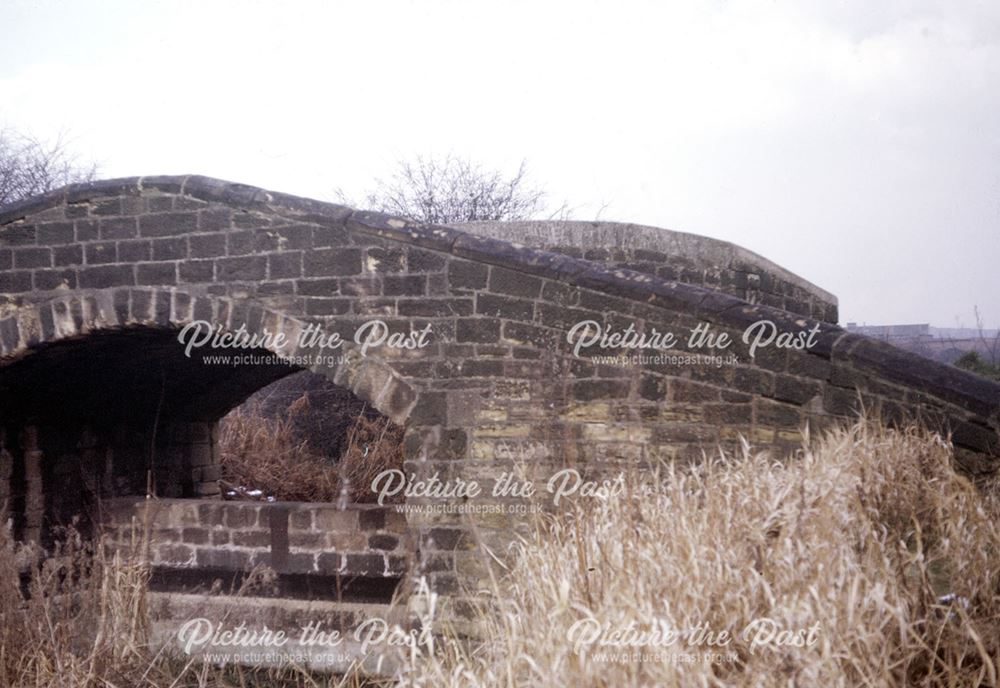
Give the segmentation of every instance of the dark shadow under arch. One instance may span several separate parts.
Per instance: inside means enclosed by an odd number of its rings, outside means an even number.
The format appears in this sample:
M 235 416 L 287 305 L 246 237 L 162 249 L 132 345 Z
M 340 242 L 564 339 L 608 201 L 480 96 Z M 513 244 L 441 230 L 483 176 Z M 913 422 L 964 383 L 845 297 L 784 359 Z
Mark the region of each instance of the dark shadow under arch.
M 239 300 L 190 294 L 174 289 L 148 290 L 116 289 L 62 294 L 54 299 L 23 305 L 5 318 L 16 323 L 17 341 L 0 356 L 0 451 L 10 468 L 6 494 L 0 495 L 0 507 L 12 518 L 18 539 L 46 542 L 54 528 L 70 524 L 83 513 L 86 521 L 98 523 L 101 500 L 126 495 L 152 494 L 162 497 L 214 497 L 220 495 L 216 426 L 219 419 L 258 390 L 305 367 L 288 360 L 307 360 L 310 352 L 294 348 L 186 349 L 177 336 L 184 326 L 198 319 L 220 325 L 226 332 L 241 329 L 254 334 L 278 330 L 294 333 L 305 325 L 302 321 Z M 345 356 L 336 364 L 321 363 L 307 367 L 335 384 L 343 385 L 377 411 L 390 407 L 404 423 L 414 395 L 410 387 L 385 364 L 370 357 Z
M 222 404 L 222 414 L 257 389 L 285 374 L 305 368 L 349 389 L 365 402 L 400 425 L 405 425 L 416 401 L 416 391 L 385 362 L 371 355 L 362 358 L 350 343 L 334 355 L 324 351 L 297 347 L 298 335 L 308 324 L 303 320 L 259 305 L 253 301 L 191 293 L 177 288 L 160 289 L 112 288 L 68 293 L 44 301 L 24 303 L 0 319 L 0 330 L 4 333 L 0 362 L 0 391 L 13 371 L 50 350 L 57 359 L 62 347 L 91 337 L 95 343 L 105 337 L 127 335 L 158 337 L 155 333 L 167 333 L 155 344 L 164 356 L 176 358 L 182 348 L 175 336 L 187 325 L 196 321 L 206 322 L 230 332 L 242 329 L 251 335 L 262 337 L 267 333 L 283 332 L 287 344 L 282 348 L 266 346 L 258 350 L 217 351 L 197 350 L 202 354 L 246 353 L 265 357 L 270 353 L 275 365 L 264 364 L 260 382 L 234 403 Z M 85 363 L 88 367 L 100 367 L 99 360 Z

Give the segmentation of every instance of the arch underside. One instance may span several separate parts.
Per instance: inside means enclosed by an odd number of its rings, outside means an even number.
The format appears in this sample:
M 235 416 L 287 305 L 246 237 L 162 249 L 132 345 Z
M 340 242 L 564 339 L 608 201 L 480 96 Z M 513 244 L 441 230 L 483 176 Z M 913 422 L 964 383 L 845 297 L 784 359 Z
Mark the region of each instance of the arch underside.
M 116 288 L 59 293 L 56 297 L 25 303 L 0 317 L 0 417 L 25 420 L 43 416 L 90 419 L 120 415 L 147 416 L 157 408 L 180 419 L 216 420 L 259 388 L 305 367 L 345 386 L 376 409 L 402 425 L 412 407 L 412 390 L 379 359 L 359 356 L 350 342 L 338 356 L 320 355 L 324 352 L 300 344 L 299 334 L 308 326 L 305 320 L 235 299 L 207 296 L 175 287 L 146 289 Z M 181 340 L 182 329 L 194 323 L 206 326 L 193 331 L 243 336 L 233 344 L 205 342 L 199 346 L 186 347 L 195 336 L 191 331 Z M 272 346 L 276 332 L 284 336 L 282 347 Z
M 0 422 L 27 424 L 53 424 L 82 423 L 94 425 L 145 420 L 151 423 L 159 416 L 179 420 L 215 421 L 258 389 L 301 368 L 281 361 L 269 351 L 260 348 L 240 351 L 241 355 L 253 357 L 254 365 L 228 365 L 206 361 L 209 351 L 197 348 L 189 358 L 177 338 L 180 329 L 135 325 L 122 328 L 97 330 L 84 335 L 38 345 L 26 356 L 5 366 L 0 377 Z

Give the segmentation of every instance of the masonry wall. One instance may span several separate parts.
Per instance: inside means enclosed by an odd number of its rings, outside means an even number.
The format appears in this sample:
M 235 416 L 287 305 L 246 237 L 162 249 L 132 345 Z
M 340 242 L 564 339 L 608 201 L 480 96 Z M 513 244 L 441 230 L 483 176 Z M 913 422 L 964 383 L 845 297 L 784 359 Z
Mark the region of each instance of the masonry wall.
M 993 473 L 997 466 L 1000 387 L 969 374 L 929 362 L 824 322 L 694 285 L 460 232 L 201 178 L 147 178 L 76 187 L 0 214 L 0 293 L 8 315 L 0 320 L 1 353 L 13 361 L 29 347 L 102 329 L 141 325 L 169 328 L 203 317 L 231 328 L 300 330 L 304 322 L 317 322 L 349 339 L 362 323 L 378 317 L 399 333 L 431 326 L 431 345 L 419 350 L 378 350 L 363 358 L 355 348 L 334 367 L 314 367 L 406 427 L 407 468 L 415 475 L 475 479 L 487 486 L 521 458 L 541 475 L 571 465 L 595 476 L 623 465 L 640 467 L 661 459 L 696 460 L 718 445 L 737 447 L 740 436 L 783 457 L 798 447 L 805 423 L 814 431 L 852 418 L 861 397 L 894 419 L 912 413 L 952 434 L 962 467 L 973 476 Z M 427 576 L 433 589 L 450 596 L 442 607 L 460 615 L 485 579 L 485 547 L 502 554 L 522 517 L 507 510 L 408 513 L 418 557 L 413 573 Z M 592 357 L 636 352 L 592 348 L 575 357 L 566 338 L 569 328 L 590 319 L 608 330 L 685 331 L 704 322 L 738 342 L 725 351 L 739 359 L 722 365 L 687 365 L 660 358 L 616 366 Z M 768 348 L 752 357 L 740 338 L 744 328 L 761 319 L 773 320 L 781 331 L 817 329 L 816 345 L 808 351 Z M 306 354 L 291 347 L 282 355 Z
M 517 222 L 470 222 L 453 225 L 459 229 L 476 234 L 584 259 L 614 268 L 623 268 L 736 296 L 750 303 L 767 305 L 834 324 L 838 322 L 838 299 L 830 293 L 753 252 L 728 242 L 688 233 L 627 223 L 596 221 L 521 221 Z
M 400 578 L 408 571 L 415 551 L 412 534 L 408 530 L 405 517 L 392 506 L 352 505 L 342 508 L 331 504 L 260 502 L 229 502 L 170 499 L 148 500 L 124 497 L 106 501 L 104 530 L 116 547 L 129 548 L 148 531 L 150 538 L 149 560 L 156 570 L 204 569 L 216 574 L 246 572 L 258 565 L 270 566 L 279 575 L 293 574 L 323 576 Z
M 72 527 L 85 534 L 93 534 L 92 524 L 100 521 L 107 502 L 121 495 L 145 494 L 152 478 L 155 494 L 167 497 L 219 495 L 220 470 L 215 446 L 214 423 L 173 423 L 159 427 L 154 444 L 150 428 L 138 424 L 98 428 L 49 424 L 7 425 L 0 430 L 0 503 L 6 523 L 9 516 L 14 535 L 21 540 L 44 543 L 59 535 L 60 529 Z M 150 463 L 150 450 L 155 447 L 156 463 Z

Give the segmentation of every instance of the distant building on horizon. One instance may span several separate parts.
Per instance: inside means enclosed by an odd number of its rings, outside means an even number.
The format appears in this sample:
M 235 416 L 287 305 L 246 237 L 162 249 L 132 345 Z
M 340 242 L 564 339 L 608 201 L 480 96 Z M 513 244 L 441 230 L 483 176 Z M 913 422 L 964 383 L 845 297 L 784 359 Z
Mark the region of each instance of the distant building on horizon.
M 848 322 L 846 327 L 848 331 L 886 341 L 898 347 L 940 362 L 953 363 L 963 354 L 969 351 L 976 351 L 982 354 L 988 353 L 988 348 L 1000 335 L 998 330 L 980 330 L 973 328 L 943 328 L 933 327 L 926 323 L 914 324 L 879 325 L 859 325 L 854 322 Z

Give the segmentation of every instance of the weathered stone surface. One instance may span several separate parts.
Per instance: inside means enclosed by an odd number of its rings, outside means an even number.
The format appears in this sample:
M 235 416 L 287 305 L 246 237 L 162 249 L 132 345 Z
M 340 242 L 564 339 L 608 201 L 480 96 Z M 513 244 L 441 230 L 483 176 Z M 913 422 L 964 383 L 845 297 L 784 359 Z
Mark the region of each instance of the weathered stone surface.
M 951 432 L 965 465 L 979 474 L 996 470 L 1000 421 L 1000 387 L 972 375 L 919 359 L 836 327 L 836 299 L 813 285 L 738 247 L 690 235 L 604 223 L 547 223 L 473 229 L 478 235 L 200 177 L 146 177 L 71 186 L 0 210 L 0 384 L 43 354 L 123 330 L 172 333 L 193 319 L 259 334 L 277 328 L 294 336 L 312 325 L 343 335 L 342 361 L 301 364 L 346 386 L 405 428 L 407 472 L 495 480 L 501 466 L 519 457 L 542 466 L 640 460 L 650 456 L 696 460 L 703 449 L 744 437 L 782 453 L 795 444 L 801 424 L 821 425 L 849 419 L 863 399 L 896 416 L 918 410 Z M 421 557 L 434 588 L 451 595 L 482 574 L 472 524 L 484 525 L 501 543 L 518 521 L 507 514 L 401 513 L 380 507 L 331 512 L 320 506 L 230 506 L 189 511 L 165 499 L 158 566 L 240 569 L 264 561 L 296 575 L 400 576 L 420 530 Z M 752 359 L 741 341 L 728 350 L 739 358 L 723 365 L 686 365 L 669 359 L 686 351 L 642 351 L 594 346 L 575 357 L 566 333 L 581 320 L 592 320 L 607 330 L 680 331 L 705 321 L 737 339 L 746 326 L 768 319 L 781 330 L 819 329 L 811 351 L 760 349 Z M 191 497 L 219 495 L 217 462 L 210 440 L 172 433 L 158 458 L 163 493 Z M 371 349 L 362 357 L 352 338 L 357 328 L 377 317 L 397 336 L 430 327 L 428 346 L 417 349 Z M 148 362 L 148 375 L 158 375 L 163 353 L 136 347 L 134 358 Z M 320 347 L 293 343 L 274 353 L 315 356 Z M 210 425 L 222 408 L 183 419 Z M 0 420 L 21 405 L 1 399 Z M 639 353 L 656 359 L 628 360 Z M 62 392 L 48 387 L 46 399 Z

